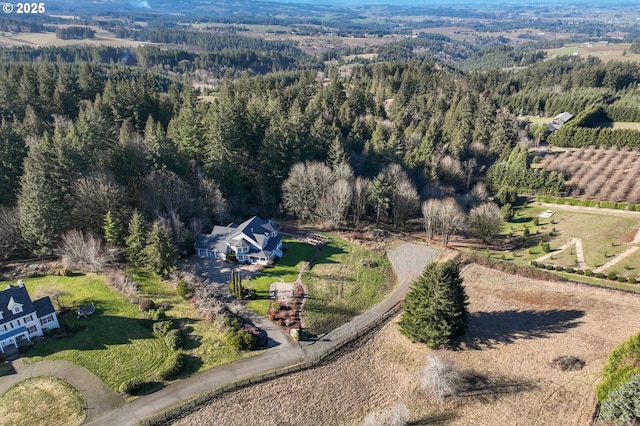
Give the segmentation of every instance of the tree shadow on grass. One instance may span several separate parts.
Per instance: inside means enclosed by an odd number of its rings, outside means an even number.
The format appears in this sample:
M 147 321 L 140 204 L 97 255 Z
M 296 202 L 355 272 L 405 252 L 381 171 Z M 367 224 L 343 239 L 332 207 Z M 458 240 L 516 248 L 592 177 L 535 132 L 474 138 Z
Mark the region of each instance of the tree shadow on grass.
M 453 349 L 472 349 L 477 350 L 490 348 L 498 344 L 512 343 L 520 339 L 531 339 L 546 338 L 552 335 L 565 332 L 582 324 L 578 319 L 584 316 L 584 311 L 576 310 L 558 310 L 536 311 L 530 310 L 524 311 L 514 310 L 506 311 L 484 312 L 475 313 L 470 315 L 468 328 L 464 335 L 453 344 Z
M 440 413 L 423 417 L 417 420 L 406 423 L 409 426 L 437 425 L 448 425 L 459 417 L 455 411 L 449 411 Z
M 461 389 L 457 392 L 456 396 L 465 399 L 472 399 L 484 404 L 495 402 L 504 395 L 509 395 L 529 391 L 536 388 L 536 384 L 528 380 L 511 378 L 506 376 L 487 376 L 473 372 L 466 372 L 462 374 L 463 382 Z

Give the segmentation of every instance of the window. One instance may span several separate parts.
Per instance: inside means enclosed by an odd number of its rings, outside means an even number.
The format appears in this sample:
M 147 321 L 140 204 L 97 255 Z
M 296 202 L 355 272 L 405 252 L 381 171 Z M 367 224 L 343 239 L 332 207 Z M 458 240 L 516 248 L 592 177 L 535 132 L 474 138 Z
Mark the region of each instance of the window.
M 27 329 L 29 333 L 33 333 L 37 331 L 37 327 L 36 326 L 32 326 Z
M 25 323 L 28 322 L 33 321 L 33 314 L 31 314 L 24 319 Z
M 40 320 L 42 325 L 49 323 L 49 322 L 53 322 L 53 318 L 52 315 L 50 315 Z

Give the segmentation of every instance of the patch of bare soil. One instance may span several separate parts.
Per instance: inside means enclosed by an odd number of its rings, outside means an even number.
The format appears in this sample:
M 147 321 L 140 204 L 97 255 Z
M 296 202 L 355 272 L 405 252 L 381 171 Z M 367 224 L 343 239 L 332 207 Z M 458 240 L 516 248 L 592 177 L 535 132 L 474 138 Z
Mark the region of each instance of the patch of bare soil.
M 610 351 L 640 329 L 640 296 L 592 287 L 522 278 L 475 265 L 464 268 L 463 276 L 470 303 L 471 320 L 467 334 L 449 351 L 467 378 L 467 385 L 456 399 L 451 399 L 441 406 L 418 388 L 418 378 L 425 363 L 426 348 L 419 344 L 412 344 L 398 332 L 397 322 L 391 322 L 364 344 L 324 366 L 225 395 L 175 424 L 181 425 L 203 424 L 216 425 L 274 425 L 361 424 L 369 412 L 379 412 L 404 401 L 410 411 L 409 421 L 415 424 L 488 425 L 512 425 L 589 424 L 595 403 L 594 390 L 601 377 L 601 370 Z M 563 370 L 554 365 L 561 357 L 575 357 L 585 364 L 580 368 Z

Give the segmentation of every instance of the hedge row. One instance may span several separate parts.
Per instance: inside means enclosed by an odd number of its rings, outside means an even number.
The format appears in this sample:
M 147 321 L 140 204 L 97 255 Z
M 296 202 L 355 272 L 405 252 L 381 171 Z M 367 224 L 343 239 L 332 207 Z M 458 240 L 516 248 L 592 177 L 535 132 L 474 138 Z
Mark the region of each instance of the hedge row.
M 545 269 L 551 271 L 574 273 L 578 275 L 583 275 L 589 277 L 594 277 L 604 279 L 608 279 L 612 281 L 617 281 L 617 282 L 634 284 L 637 283 L 637 279 L 632 277 L 627 279 L 627 278 L 619 276 L 613 272 L 606 274 L 600 272 L 596 273 L 589 269 L 582 270 L 571 267 L 565 267 L 558 265 L 547 264 L 533 260 L 530 262 L 531 266 L 541 269 Z
M 558 197 L 540 196 L 537 198 L 537 202 L 556 204 L 575 206 L 590 207 L 608 209 L 635 211 L 640 211 L 640 204 L 627 203 L 581 199 L 577 199 L 564 197 Z

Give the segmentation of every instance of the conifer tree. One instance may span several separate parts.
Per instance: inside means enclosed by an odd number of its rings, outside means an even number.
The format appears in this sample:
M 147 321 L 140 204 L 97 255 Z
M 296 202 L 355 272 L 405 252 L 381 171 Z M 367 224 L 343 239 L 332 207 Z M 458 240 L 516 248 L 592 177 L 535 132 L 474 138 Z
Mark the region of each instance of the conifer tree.
M 400 321 L 400 329 L 410 340 L 424 343 L 430 348 L 435 349 L 450 342 L 453 338 L 463 333 L 468 320 L 467 299 L 457 265 L 452 261 L 448 261 L 441 264 L 432 263 L 427 266 L 422 274 L 412 285 L 411 289 L 407 295 L 402 315 Z
M 168 275 L 176 260 L 176 255 L 171 245 L 171 242 L 168 234 L 164 228 L 160 223 L 155 222 L 147 237 L 147 244 L 144 250 L 144 259 L 146 266 L 154 272 L 164 277 Z
M 128 230 L 128 235 L 125 241 L 126 247 L 126 254 L 127 260 L 135 266 L 142 266 L 145 259 L 145 255 L 144 251 L 146 244 L 146 225 L 144 219 L 139 211 L 135 210 L 129 223 Z
M 109 210 L 106 214 L 104 220 L 104 233 L 105 239 L 107 243 L 116 246 L 123 246 L 125 241 L 124 236 L 124 232 L 123 225 L 120 219 Z

